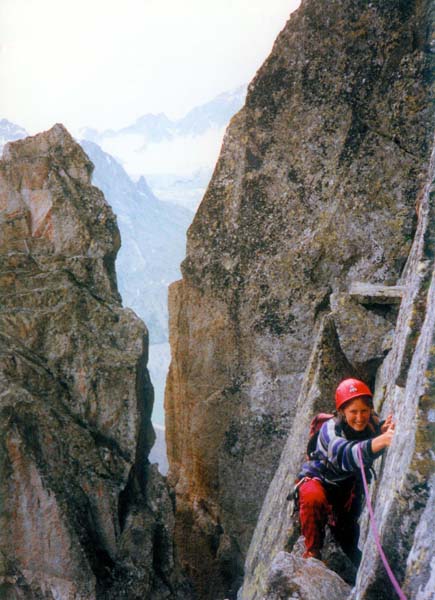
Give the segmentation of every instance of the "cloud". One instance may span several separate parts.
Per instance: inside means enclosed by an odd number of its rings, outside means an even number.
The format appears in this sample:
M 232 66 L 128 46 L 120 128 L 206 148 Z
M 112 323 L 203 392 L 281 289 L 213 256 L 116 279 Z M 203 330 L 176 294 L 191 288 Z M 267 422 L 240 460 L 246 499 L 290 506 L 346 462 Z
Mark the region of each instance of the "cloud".
M 183 175 L 188 175 L 202 168 L 208 168 L 216 162 L 226 127 L 209 129 L 200 136 L 189 136 L 177 137 L 171 140 L 158 143 L 150 143 L 144 146 L 144 137 L 137 135 L 126 135 L 114 138 L 109 138 L 101 143 L 104 150 L 113 156 L 117 157 L 128 173 L 134 177 L 149 173 L 155 174 L 172 173 Z

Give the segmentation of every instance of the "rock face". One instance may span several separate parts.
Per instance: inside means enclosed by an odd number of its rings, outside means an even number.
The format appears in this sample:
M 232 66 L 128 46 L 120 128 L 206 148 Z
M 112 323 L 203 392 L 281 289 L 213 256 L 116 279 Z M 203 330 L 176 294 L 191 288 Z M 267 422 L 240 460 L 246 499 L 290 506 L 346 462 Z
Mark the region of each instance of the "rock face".
M 397 429 L 393 445 L 388 449 L 375 488 L 375 516 L 382 542 L 390 563 L 408 598 L 428 600 L 435 595 L 435 572 L 433 562 L 435 535 L 433 525 L 434 501 L 433 455 L 435 402 L 433 368 L 435 344 L 435 145 L 420 206 L 418 227 L 406 267 L 399 281 L 403 296 L 392 341 L 391 350 L 378 370 L 375 391 L 375 405 L 379 412 L 395 414 Z M 325 339 L 330 344 L 333 337 L 328 329 L 334 321 L 333 313 L 324 319 L 323 334 L 316 342 L 300 394 L 296 418 L 282 455 L 279 466 L 267 494 L 247 558 L 244 586 L 239 597 L 243 600 L 260 600 L 269 586 L 269 579 L 276 570 L 272 558 L 281 555 L 283 546 L 297 554 L 298 550 L 294 544 L 299 531 L 286 497 L 303 459 L 303 450 L 309 418 L 324 406 L 325 390 L 321 387 L 331 373 L 323 359 Z M 363 556 L 355 587 L 349 598 L 361 600 L 386 600 L 396 596 L 382 566 L 365 516 L 360 542 Z
M 305 0 L 280 34 L 270 56 L 249 87 L 245 108 L 232 119 L 212 181 L 188 234 L 187 257 L 183 264 L 183 279 L 170 289 L 170 329 L 172 360 L 166 394 L 169 477 L 177 493 L 176 537 L 183 561 L 194 578 L 201 598 L 233 597 L 242 575 L 242 566 L 268 486 L 276 470 L 282 450 L 297 413 L 301 431 L 294 433 L 299 445 L 291 445 L 292 466 L 300 460 L 310 412 L 329 407 L 337 378 L 355 374 L 373 383 L 380 364 L 391 348 L 398 303 L 360 302 L 346 294 L 355 282 L 396 287 L 409 254 L 427 175 L 433 139 L 433 9 L 429 1 Z M 299 395 L 302 386 L 309 399 Z
M 175 567 L 172 544 L 173 515 L 171 499 L 160 475 L 146 460 L 155 436 L 150 421 L 153 393 L 147 370 L 147 329 L 132 311 L 121 309 L 113 265 L 120 241 L 116 220 L 102 193 L 90 184 L 93 165 L 63 127 L 58 124 L 48 132 L 6 145 L 0 165 L 0 594 L 2 598 L 56 599 L 189 598 Z

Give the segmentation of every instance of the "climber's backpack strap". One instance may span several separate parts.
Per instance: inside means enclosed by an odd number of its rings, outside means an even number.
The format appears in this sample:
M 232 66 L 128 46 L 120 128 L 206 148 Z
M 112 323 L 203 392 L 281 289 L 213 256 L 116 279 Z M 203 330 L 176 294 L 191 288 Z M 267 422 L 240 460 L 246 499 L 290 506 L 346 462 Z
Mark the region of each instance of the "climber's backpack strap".
M 316 449 L 319 432 L 322 425 L 327 421 L 333 418 L 334 414 L 324 413 L 319 413 L 314 416 L 310 424 L 309 436 L 309 440 L 307 446 L 307 454 L 308 458 L 311 458 Z

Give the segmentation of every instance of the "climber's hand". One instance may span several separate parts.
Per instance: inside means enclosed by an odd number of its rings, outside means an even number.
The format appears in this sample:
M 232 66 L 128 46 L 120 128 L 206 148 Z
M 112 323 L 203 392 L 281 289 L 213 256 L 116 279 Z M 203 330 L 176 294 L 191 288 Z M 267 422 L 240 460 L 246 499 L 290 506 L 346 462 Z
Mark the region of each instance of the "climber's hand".
M 381 433 L 386 433 L 393 422 L 393 417 L 391 413 L 390 415 L 388 415 L 381 427 Z
M 385 448 L 390 446 L 394 435 L 395 429 L 395 422 L 389 421 L 388 429 L 382 433 L 378 436 L 372 439 L 371 442 L 372 451 L 375 453 Z
M 391 421 L 387 429 L 380 437 L 382 437 L 384 441 L 385 447 L 389 447 L 391 444 L 395 431 L 395 423 Z

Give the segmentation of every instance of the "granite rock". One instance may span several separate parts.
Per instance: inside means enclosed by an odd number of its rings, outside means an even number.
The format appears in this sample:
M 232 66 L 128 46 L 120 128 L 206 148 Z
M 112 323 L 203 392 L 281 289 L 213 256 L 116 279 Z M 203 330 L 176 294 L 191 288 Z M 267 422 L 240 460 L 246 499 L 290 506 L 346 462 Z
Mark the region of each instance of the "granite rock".
M 315 598 L 319 600 L 329 600 L 333 598 L 337 600 L 347 600 L 351 589 L 338 575 L 327 569 L 322 562 L 313 558 L 306 560 L 281 551 L 272 562 L 264 596 L 264 600 L 311 600 Z
M 214 175 L 188 234 L 187 255 L 182 267 L 183 279 L 170 289 L 170 331 L 172 359 L 166 394 L 169 479 L 177 494 L 176 533 L 182 559 L 190 570 L 202 598 L 233 597 L 242 577 L 242 567 L 257 520 L 296 414 L 301 415 L 298 398 L 322 318 L 331 310 L 330 295 L 346 293 L 355 282 L 396 287 L 407 260 L 417 223 L 433 140 L 433 31 L 430 1 L 304 0 L 280 34 L 271 53 L 249 87 L 245 107 L 231 120 Z M 391 343 L 372 337 L 361 356 L 352 343 L 347 349 L 352 374 L 366 377 L 372 386 L 378 365 Z M 381 318 L 383 334 L 394 328 L 395 318 Z M 321 402 L 330 409 L 333 396 L 324 395 Z M 344 336 L 342 321 L 333 326 L 347 340 L 350 330 Z M 232 552 L 232 569 L 228 569 L 228 552 Z
M 363 380 L 370 380 L 373 374 L 391 348 L 392 340 L 397 313 L 390 305 L 370 305 L 370 309 L 356 301 L 348 293 L 334 293 L 330 299 L 331 311 L 337 330 L 340 346 L 348 361 Z
M 432 526 L 434 494 L 433 486 L 434 418 L 434 394 L 435 290 L 434 274 L 435 258 L 435 151 L 434 147 L 422 190 L 417 230 L 406 266 L 398 283 L 404 292 L 392 340 L 392 347 L 377 371 L 374 399 L 375 407 L 381 415 L 393 414 L 396 424 L 396 433 L 392 444 L 381 463 L 377 463 L 378 477 L 372 485 L 371 494 L 376 521 L 382 545 L 393 572 L 406 597 L 424 600 L 433 597 L 435 590 L 433 551 L 435 540 Z M 284 548 L 291 553 L 295 553 L 298 533 L 297 523 L 289 510 L 284 509 L 284 494 L 289 482 L 297 475 L 298 464 L 294 454 L 301 445 L 300 431 L 297 424 L 311 408 L 308 391 L 310 382 L 314 383 L 311 362 L 305 376 L 308 388 L 301 390 L 298 413 L 274 478 L 269 489 L 247 557 L 243 588 L 239 596 L 243 600 L 261 599 L 267 588 L 267 578 L 272 566 L 272 557 Z M 360 541 L 362 560 L 349 600 L 388 600 L 396 595 L 393 586 L 384 568 L 371 531 L 368 516 L 363 513 Z M 322 365 L 313 355 L 314 364 Z
M 115 598 L 190 598 L 175 562 L 172 542 L 174 522 L 172 501 L 163 480 L 146 458 L 155 436 L 150 422 L 153 392 L 146 366 L 148 343 L 146 326 L 129 310 L 122 309 L 116 283 L 114 261 L 120 242 L 116 219 L 102 193 L 90 184 L 93 165 L 62 125 L 56 125 L 50 131 L 6 145 L 0 167 L 0 589 L 2 598 L 93 600 Z

